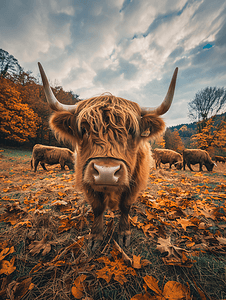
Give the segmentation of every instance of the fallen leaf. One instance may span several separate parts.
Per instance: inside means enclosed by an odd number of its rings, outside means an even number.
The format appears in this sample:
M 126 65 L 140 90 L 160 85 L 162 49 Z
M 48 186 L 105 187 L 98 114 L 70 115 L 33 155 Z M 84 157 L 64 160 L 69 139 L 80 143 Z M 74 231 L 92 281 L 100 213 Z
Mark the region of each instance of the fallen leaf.
M 12 273 L 16 270 L 16 267 L 14 267 L 15 257 L 15 255 L 10 261 L 4 260 L 3 259 L 0 263 L 0 274 L 10 275 Z
M 73 285 L 71 291 L 73 296 L 77 299 L 81 299 L 83 297 L 84 293 L 84 283 L 83 283 L 87 276 L 83 274 L 79 276 L 74 280 Z
M 30 243 L 29 248 L 30 252 L 33 256 L 37 254 L 41 251 L 42 251 L 42 255 L 44 256 L 45 255 L 51 251 L 51 244 L 49 243 L 47 243 L 47 237 L 45 237 L 40 241 L 35 241 L 31 242 L 31 245 Z
M 111 252 L 112 258 L 113 256 L 113 261 L 112 261 L 107 257 L 106 256 L 98 258 L 97 261 L 105 264 L 105 267 L 100 270 L 96 271 L 97 277 L 99 278 L 103 278 L 108 284 L 113 276 L 114 276 L 114 280 L 118 281 L 122 286 L 127 280 L 126 275 L 130 275 L 137 276 L 137 275 L 134 269 L 125 265 L 123 258 L 117 256 L 122 256 L 122 255 L 114 246 L 114 248 Z
M 132 264 L 133 268 L 138 269 L 142 268 L 141 267 L 141 259 L 140 255 L 136 256 L 137 255 L 133 255 L 133 260 Z
M 33 289 L 34 285 L 35 284 L 31 283 L 32 278 L 30 277 L 29 277 L 20 282 L 16 281 L 13 281 L 8 285 L 7 290 L 7 294 L 9 295 L 10 299 L 18 299 L 18 300 L 23 298 L 23 297 L 28 291 Z
M 14 246 L 10 247 L 12 248 L 7 248 L 3 249 L 0 253 L 0 261 L 4 259 L 7 255 L 12 254 L 14 251 L 15 253 Z
M 147 276 L 143 277 L 144 280 L 148 287 L 158 295 L 162 295 L 162 291 L 159 289 L 158 282 L 153 276 L 145 275 Z
M 170 300 L 182 300 L 184 299 L 189 300 L 191 299 L 190 295 L 190 291 L 189 288 L 182 284 L 178 282 L 174 281 L 168 281 L 165 285 L 163 291 L 163 296 L 161 299 L 161 300 L 165 299 Z

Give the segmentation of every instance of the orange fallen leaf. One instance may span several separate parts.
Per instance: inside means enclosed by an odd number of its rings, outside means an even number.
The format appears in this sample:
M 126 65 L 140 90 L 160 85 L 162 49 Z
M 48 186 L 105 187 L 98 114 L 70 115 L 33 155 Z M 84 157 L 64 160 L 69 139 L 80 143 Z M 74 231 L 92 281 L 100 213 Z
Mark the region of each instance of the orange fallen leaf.
M 2 260 L 0 263 L 0 274 L 10 275 L 12 273 L 16 270 L 16 267 L 14 267 L 15 257 L 15 255 L 10 261 Z
M 2 260 L 8 255 L 14 252 L 15 252 L 14 246 L 10 247 L 12 248 L 7 248 L 3 249 L 0 253 L 0 262 Z
M 174 300 L 180 300 L 184 299 L 189 300 L 191 299 L 190 294 L 190 289 L 186 286 L 178 282 L 174 281 L 168 281 L 165 285 L 163 291 L 163 297 L 161 297 L 161 300 L 165 299 Z
M 184 230 L 186 231 L 186 228 L 190 226 L 195 226 L 189 219 L 185 219 L 179 218 L 181 219 L 177 220 L 177 223 L 181 225 Z
M 185 250 L 176 246 L 171 243 L 171 239 L 170 237 L 166 238 L 168 239 L 158 238 L 158 243 L 157 248 L 161 253 L 166 252 L 168 252 L 168 256 L 175 256 L 180 257 L 182 252 Z
M 97 277 L 99 278 L 103 278 L 108 284 L 113 276 L 114 276 L 114 280 L 118 281 L 122 286 L 127 280 L 126 275 L 129 275 L 138 276 L 133 268 L 129 267 L 125 264 L 120 252 L 114 247 L 112 251 L 111 252 L 112 258 L 113 256 L 113 261 L 112 261 L 107 257 L 106 256 L 98 258 L 97 261 L 105 264 L 105 267 L 100 270 L 96 271 Z
M 79 276 L 74 280 L 74 281 L 71 291 L 73 296 L 77 299 L 81 299 L 83 297 L 84 293 L 84 285 L 83 283 L 87 276 L 83 274 Z
M 138 269 L 142 268 L 141 267 L 141 259 L 140 255 L 136 256 L 137 255 L 133 255 L 133 260 L 132 264 L 133 268 Z
M 159 289 L 158 282 L 153 276 L 145 275 L 147 276 L 143 277 L 144 280 L 148 287 L 158 295 L 162 295 L 162 291 Z
M 144 280 L 147 285 L 151 290 L 155 292 L 156 295 L 152 298 L 149 299 L 164 300 L 181 300 L 185 299 L 187 300 L 191 300 L 190 293 L 190 289 L 186 286 L 178 282 L 172 281 L 168 281 L 165 285 L 163 289 L 163 291 L 161 291 L 158 285 L 158 282 L 154 277 L 147 275 L 143 278 Z M 134 298 L 134 300 L 137 299 L 139 300 L 139 298 Z

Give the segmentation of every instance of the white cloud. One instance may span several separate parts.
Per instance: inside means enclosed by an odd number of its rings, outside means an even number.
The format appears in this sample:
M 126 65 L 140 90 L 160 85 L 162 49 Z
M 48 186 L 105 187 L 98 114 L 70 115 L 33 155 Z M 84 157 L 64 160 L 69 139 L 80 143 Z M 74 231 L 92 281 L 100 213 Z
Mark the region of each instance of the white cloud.
M 37 62 L 41 61 L 52 83 L 56 79 L 67 90 L 72 90 L 83 98 L 99 94 L 107 91 L 133 100 L 145 106 L 157 105 L 165 95 L 174 69 L 178 64 L 179 72 L 175 103 L 184 107 L 197 91 L 206 86 L 216 85 L 221 86 L 225 84 L 226 50 L 225 22 L 226 3 L 222 0 L 217 1 L 207 0 L 188 1 L 184 0 L 156 0 L 106 1 L 52 0 L 48 1 L 40 0 L 29 1 L 7 0 L 1 10 L 0 27 L 0 47 L 16 57 L 24 68 L 31 70 L 37 75 Z M 169 122 L 178 122 L 186 119 L 187 109 L 183 108 L 183 117 L 178 109 L 168 112 L 166 117 Z M 212 48 L 208 49 L 202 48 L 210 42 Z

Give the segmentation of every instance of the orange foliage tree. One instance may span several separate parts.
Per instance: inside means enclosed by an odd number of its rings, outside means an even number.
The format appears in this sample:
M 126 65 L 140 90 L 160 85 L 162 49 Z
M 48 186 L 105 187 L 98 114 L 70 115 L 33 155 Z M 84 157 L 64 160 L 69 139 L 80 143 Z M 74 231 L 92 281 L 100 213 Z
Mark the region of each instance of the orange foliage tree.
M 18 90 L 17 85 L 9 80 L 0 77 L 0 134 L 3 139 L 15 141 L 21 143 L 29 141 L 29 138 L 34 138 L 38 129 L 41 120 L 35 112 L 26 104 L 22 103 L 21 93 Z
M 168 149 L 170 149 L 180 153 L 182 153 L 183 149 L 184 149 L 184 145 L 179 134 L 178 130 L 174 130 L 173 132 L 169 129 L 167 128 L 164 135 L 165 144 L 165 148 Z
M 210 152 L 213 148 L 217 148 L 226 151 L 226 117 L 222 117 L 220 121 L 216 125 L 215 118 L 214 116 L 209 119 L 206 122 L 205 126 L 200 133 L 195 134 L 191 137 L 193 146 L 204 150 L 209 150 Z

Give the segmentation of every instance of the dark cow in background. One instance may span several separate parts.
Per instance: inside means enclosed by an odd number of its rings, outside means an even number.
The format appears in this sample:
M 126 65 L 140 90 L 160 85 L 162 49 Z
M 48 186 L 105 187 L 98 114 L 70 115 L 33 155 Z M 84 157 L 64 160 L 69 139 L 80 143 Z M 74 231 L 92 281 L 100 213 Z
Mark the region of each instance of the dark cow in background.
M 186 163 L 187 165 L 192 172 L 193 170 L 191 167 L 191 165 L 199 164 L 199 171 L 202 171 L 202 166 L 205 165 L 205 166 L 208 171 L 212 171 L 215 164 L 211 159 L 207 151 L 199 149 L 187 149 L 183 151 L 183 169 L 185 170 Z
M 176 168 L 176 169 L 181 170 L 182 168 L 183 160 L 182 155 L 175 151 L 167 149 L 163 149 L 155 148 L 156 149 L 152 150 L 154 154 L 154 158 L 156 163 L 156 168 L 161 168 L 161 163 L 165 164 L 168 163 L 169 163 L 169 167 L 170 169 L 173 164 Z
M 103 213 L 108 206 L 110 209 L 119 208 L 121 212 L 121 216 L 119 222 L 119 244 L 126 246 L 130 244 L 130 234 L 129 213 L 131 205 L 135 202 L 140 192 L 145 189 L 149 174 L 149 169 L 151 156 L 149 142 L 150 139 L 164 130 L 164 122 L 159 116 L 167 112 L 171 104 L 173 98 L 178 68 L 176 68 L 167 94 L 164 100 L 160 106 L 156 108 L 141 108 L 137 103 L 107 94 L 81 101 L 74 105 L 66 105 L 59 102 L 54 95 L 50 87 L 46 76 L 40 62 L 39 67 L 43 83 L 45 94 L 51 108 L 55 111 L 50 120 L 50 126 L 56 135 L 64 141 L 69 141 L 77 152 L 75 171 L 75 177 L 76 185 L 80 190 L 84 192 L 86 199 L 91 206 L 94 214 L 94 220 L 91 231 L 90 247 L 94 250 L 98 246 L 103 238 Z
M 68 166 L 70 170 L 74 170 L 75 158 L 75 153 L 70 150 L 66 148 L 62 148 L 50 146 L 40 145 L 42 144 L 36 144 L 33 148 L 31 163 L 31 168 L 34 168 L 35 173 L 36 172 L 39 162 L 44 170 L 47 170 L 45 166 L 45 164 L 52 165 L 56 164 L 60 164 L 61 166 L 61 170 L 65 170 L 65 166 Z
M 220 162 L 225 163 L 226 162 L 226 158 L 221 156 L 215 156 L 215 162 Z

